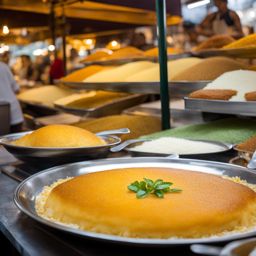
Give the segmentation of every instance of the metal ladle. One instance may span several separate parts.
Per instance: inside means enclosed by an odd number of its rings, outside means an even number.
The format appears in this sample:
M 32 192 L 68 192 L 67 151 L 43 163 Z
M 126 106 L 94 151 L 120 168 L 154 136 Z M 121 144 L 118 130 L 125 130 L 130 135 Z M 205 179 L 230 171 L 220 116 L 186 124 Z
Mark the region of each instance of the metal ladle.
M 96 133 L 97 136 L 114 135 L 116 135 L 129 134 L 130 132 L 131 131 L 127 128 L 120 128 L 122 129 L 109 130 Z
M 132 144 L 141 142 L 150 141 L 152 140 L 150 139 L 130 139 L 132 140 L 127 140 L 120 144 L 116 146 L 111 148 L 110 151 L 114 153 L 122 151 L 123 149 Z

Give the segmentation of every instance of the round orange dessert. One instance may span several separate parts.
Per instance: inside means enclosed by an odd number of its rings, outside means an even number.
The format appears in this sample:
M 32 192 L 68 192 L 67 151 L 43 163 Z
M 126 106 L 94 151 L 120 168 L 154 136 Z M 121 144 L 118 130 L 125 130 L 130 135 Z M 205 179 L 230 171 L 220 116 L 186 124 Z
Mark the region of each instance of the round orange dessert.
M 87 174 L 54 184 L 47 189 L 47 193 L 43 191 L 36 199 L 36 210 L 39 215 L 62 223 L 75 225 L 79 228 L 84 230 L 121 236 L 143 238 L 168 238 L 173 237 L 192 238 L 205 237 L 213 235 L 219 235 L 229 231 L 235 231 L 255 225 L 256 194 L 253 190 L 246 186 L 215 175 L 191 171 L 165 168 L 130 168 L 104 171 Z M 165 193 L 163 198 L 159 198 L 152 194 L 140 199 L 136 198 L 136 194 L 126 187 L 135 181 L 140 181 L 144 178 L 155 180 L 160 179 L 173 183 L 172 187 L 182 189 L 180 193 Z
M 84 129 L 72 126 L 66 125 L 50 125 L 41 128 L 16 140 L 11 143 L 18 146 L 33 147 L 58 147 L 56 148 L 65 147 L 87 147 L 104 145 L 106 144 L 102 139 L 98 137 L 94 134 Z

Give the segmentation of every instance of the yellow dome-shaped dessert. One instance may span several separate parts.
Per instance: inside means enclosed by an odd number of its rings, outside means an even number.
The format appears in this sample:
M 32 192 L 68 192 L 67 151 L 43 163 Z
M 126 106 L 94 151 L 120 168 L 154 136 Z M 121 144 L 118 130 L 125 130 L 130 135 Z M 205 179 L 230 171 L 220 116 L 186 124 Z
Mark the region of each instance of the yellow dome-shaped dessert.
M 36 208 L 39 215 L 67 224 L 73 224 L 84 230 L 96 232 L 130 237 L 147 238 L 159 238 L 180 237 L 187 238 L 204 237 L 221 234 L 227 231 L 233 231 L 253 225 L 255 221 L 256 193 L 248 187 L 214 175 L 191 171 L 166 168 L 128 168 L 91 173 L 72 178 L 47 189 L 48 193 L 42 192 L 44 200 L 37 198 Z M 140 181 L 145 177 L 153 180 L 162 179 L 173 183 L 173 187 L 183 190 L 179 193 L 166 193 L 163 198 L 159 198 L 152 194 L 142 199 L 137 199 L 136 194 L 128 190 L 127 186 L 135 181 Z
M 98 137 L 94 134 L 84 129 L 72 126 L 66 125 L 50 125 L 39 129 L 18 139 L 12 142 L 13 144 L 18 146 L 33 147 L 50 147 L 54 148 L 73 147 L 89 147 L 105 145 L 106 144 L 102 139 Z

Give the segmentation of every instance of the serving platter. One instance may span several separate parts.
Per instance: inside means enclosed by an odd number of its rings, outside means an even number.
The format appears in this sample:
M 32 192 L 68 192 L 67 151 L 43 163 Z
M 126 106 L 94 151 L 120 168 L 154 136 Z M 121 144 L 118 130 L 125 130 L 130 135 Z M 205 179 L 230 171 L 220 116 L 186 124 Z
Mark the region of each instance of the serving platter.
M 34 147 L 28 147 L 18 146 L 11 144 L 11 142 L 33 132 L 32 130 L 27 132 L 23 132 L 12 134 L 6 135 L 0 138 L 0 144 L 10 153 L 18 159 L 26 162 L 37 163 L 43 162 L 44 163 L 54 163 L 58 164 L 63 163 L 78 161 L 89 159 L 93 159 L 106 157 L 111 147 L 117 145 L 122 141 L 119 137 L 112 135 L 96 135 L 103 139 L 107 144 L 102 146 L 90 147 L 82 147 L 60 148 Z
M 121 92 L 135 93 L 148 94 L 160 94 L 160 82 L 101 82 L 97 83 L 85 82 L 60 82 L 60 85 L 63 85 L 70 89 L 97 90 L 105 90 Z M 171 97 L 184 97 L 196 90 L 199 90 L 205 87 L 210 81 L 196 81 L 192 82 L 188 81 L 174 81 L 168 83 Z
M 185 98 L 185 107 L 186 109 L 197 110 L 203 112 L 215 113 L 226 114 L 231 114 L 247 116 L 256 116 L 256 102 L 236 101 L 213 100 L 201 99 L 193 99 L 186 97 Z
M 256 184 L 256 173 L 248 170 L 245 168 L 233 165 L 215 162 L 187 159 L 181 159 L 157 157 L 140 157 L 136 158 L 120 158 L 82 162 L 60 166 L 48 169 L 31 176 L 20 184 L 15 191 L 14 200 L 18 208 L 24 213 L 40 223 L 58 230 L 83 237 L 111 242 L 129 244 L 134 244 L 148 246 L 167 246 L 186 245 L 198 243 L 216 243 L 234 240 L 256 235 L 256 227 L 244 232 L 237 232 L 226 234 L 222 236 L 216 236 L 204 238 L 189 239 L 177 238 L 162 239 L 146 238 L 131 238 L 84 231 L 45 219 L 37 215 L 35 211 L 35 201 L 36 197 L 42 190 L 44 186 L 48 186 L 60 179 L 68 177 L 75 177 L 84 174 L 101 171 L 124 168 L 143 167 L 161 167 L 182 169 L 207 173 L 218 175 L 225 175 L 231 177 L 235 177 L 237 176 L 251 184 Z

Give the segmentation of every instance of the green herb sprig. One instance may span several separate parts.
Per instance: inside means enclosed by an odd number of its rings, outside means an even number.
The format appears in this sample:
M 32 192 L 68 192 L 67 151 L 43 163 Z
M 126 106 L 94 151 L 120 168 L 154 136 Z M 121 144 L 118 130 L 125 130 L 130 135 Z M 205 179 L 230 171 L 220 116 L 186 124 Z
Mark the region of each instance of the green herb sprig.
M 157 179 L 156 181 L 146 178 L 145 177 L 143 181 L 136 181 L 130 184 L 128 187 L 129 190 L 136 193 L 136 197 L 139 199 L 144 198 L 150 194 L 153 194 L 159 198 L 164 198 L 164 194 L 167 193 L 178 193 L 182 191 L 181 189 L 175 188 L 169 188 L 174 184 L 170 182 L 166 182 L 161 179 Z

